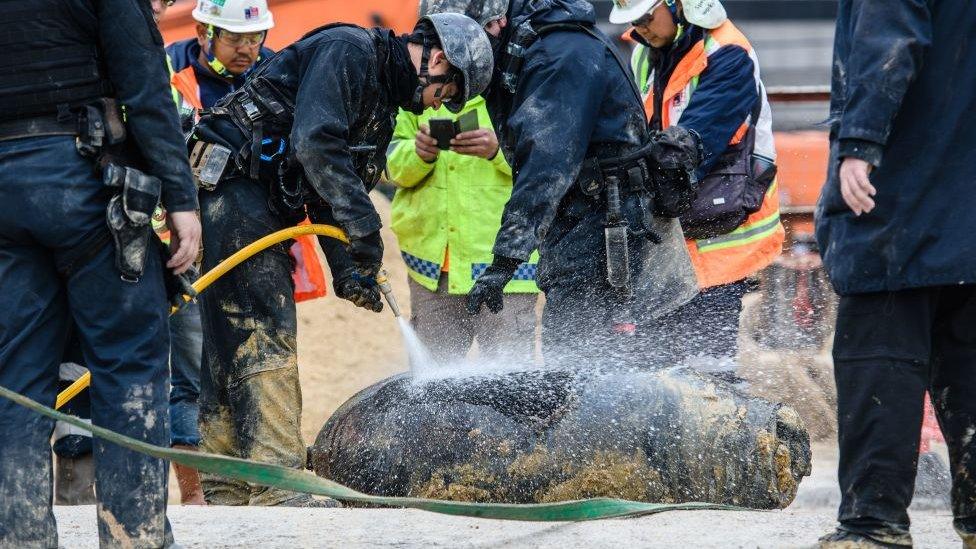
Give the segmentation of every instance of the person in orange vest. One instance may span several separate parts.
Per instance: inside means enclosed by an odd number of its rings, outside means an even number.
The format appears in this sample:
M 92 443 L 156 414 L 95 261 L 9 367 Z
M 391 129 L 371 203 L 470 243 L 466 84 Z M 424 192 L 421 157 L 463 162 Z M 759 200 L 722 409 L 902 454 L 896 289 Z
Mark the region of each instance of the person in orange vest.
M 252 70 L 273 56 L 275 52 L 263 46 L 268 32 L 274 25 L 273 16 L 264 0 L 230 0 L 218 3 L 224 7 L 220 10 L 211 9 L 217 3 L 212 0 L 199 0 L 191 15 L 197 21 L 195 37 L 173 43 L 165 48 L 171 64 L 173 90 L 177 91 L 181 115 L 185 131 L 193 121 L 197 111 L 211 107 L 221 98 L 239 88 Z
M 680 219 L 701 292 L 695 299 L 659 321 L 657 342 L 677 341 L 671 348 L 661 350 L 666 358 L 678 362 L 694 358 L 700 368 L 735 383 L 735 360 L 742 298 L 748 290 L 747 278 L 769 265 L 780 252 L 786 234 L 780 222 L 775 176 L 775 154 L 769 106 L 759 72 L 758 59 L 748 40 L 729 20 L 719 0 L 711 0 L 683 3 L 679 0 L 616 0 L 609 22 L 634 26 L 629 36 L 638 43 L 631 62 L 645 100 L 645 108 L 652 131 L 677 125 L 698 135 L 704 159 L 698 169 L 699 191 L 690 211 Z

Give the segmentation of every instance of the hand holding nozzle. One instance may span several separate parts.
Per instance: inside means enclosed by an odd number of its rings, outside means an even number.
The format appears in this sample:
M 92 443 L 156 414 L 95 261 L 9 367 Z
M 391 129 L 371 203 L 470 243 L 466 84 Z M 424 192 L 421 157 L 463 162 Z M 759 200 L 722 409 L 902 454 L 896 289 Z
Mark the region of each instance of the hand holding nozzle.
M 378 286 L 393 313 L 395 317 L 399 318 L 402 316 L 396 300 L 393 294 L 391 285 L 389 281 L 385 270 L 380 270 L 375 279 Z

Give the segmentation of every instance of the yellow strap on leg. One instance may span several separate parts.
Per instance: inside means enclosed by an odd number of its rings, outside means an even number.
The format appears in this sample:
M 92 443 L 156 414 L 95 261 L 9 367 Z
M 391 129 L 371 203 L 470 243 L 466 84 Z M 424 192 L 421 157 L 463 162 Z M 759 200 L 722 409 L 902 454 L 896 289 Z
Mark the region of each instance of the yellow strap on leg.
M 90 385 L 91 377 L 90 371 L 85 373 L 64 390 L 59 393 L 56 400 L 55 409 L 59 409 L 69 401 Z

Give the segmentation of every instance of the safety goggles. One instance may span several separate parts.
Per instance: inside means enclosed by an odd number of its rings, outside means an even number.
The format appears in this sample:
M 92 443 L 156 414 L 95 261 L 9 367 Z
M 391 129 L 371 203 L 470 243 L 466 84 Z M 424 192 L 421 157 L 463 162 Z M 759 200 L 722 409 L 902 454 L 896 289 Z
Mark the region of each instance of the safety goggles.
M 636 20 L 632 21 L 630 24 L 634 27 L 645 26 L 649 24 L 653 18 L 653 12 L 660 6 L 665 3 L 665 0 L 658 0 L 648 9 L 646 13 Z
M 266 31 L 262 31 L 249 33 L 236 33 L 221 29 L 217 29 L 216 36 L 219 41 L 229 46 L 237 48 L 243 46 L 252 47 L 257 47 L 264 43 L 266 36 Z
M 453 68 L 444 77 L 432 77 L 432 83 L 437 83 L 442 84 L 435 92 L 434 97 L 446 102 L 451 101 L 455 95 L 462 93 L 463 85 L 463 76 L 461 72 Z M 451 95 L 444 95 L 444 91 L 450 84 L 454 84 L 455 93 Z

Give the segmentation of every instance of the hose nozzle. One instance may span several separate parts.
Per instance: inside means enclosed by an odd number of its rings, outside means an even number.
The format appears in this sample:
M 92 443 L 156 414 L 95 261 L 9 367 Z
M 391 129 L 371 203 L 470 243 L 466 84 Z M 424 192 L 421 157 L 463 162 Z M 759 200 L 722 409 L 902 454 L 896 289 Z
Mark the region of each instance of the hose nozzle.
M 401 317 L 401 313 L 394 295 L 385 270 L 380 270 L 375 279 L 378 286 L 395 317 Z

